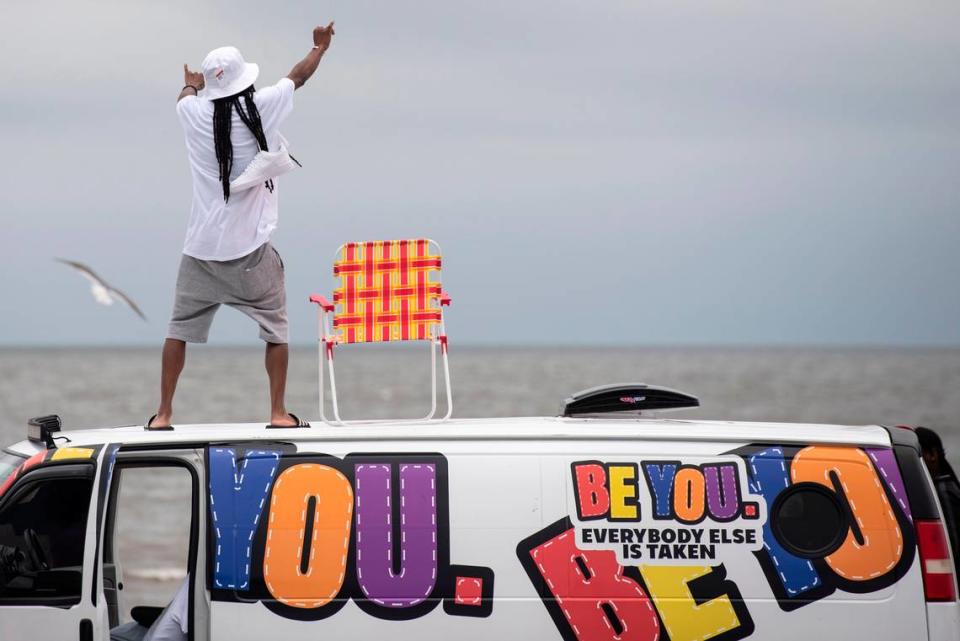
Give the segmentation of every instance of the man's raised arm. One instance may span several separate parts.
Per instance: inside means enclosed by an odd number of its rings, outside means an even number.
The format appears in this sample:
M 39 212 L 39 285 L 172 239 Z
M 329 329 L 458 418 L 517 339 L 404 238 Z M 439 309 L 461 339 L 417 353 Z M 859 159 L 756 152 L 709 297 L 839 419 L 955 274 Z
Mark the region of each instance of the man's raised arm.
M 291 79 L 297 89 L 304 85 L 316 70 L 323 55 L 331 43 L 332 36 L 335 34 L 334 29 L 334 22 L 331 21 L 326 27 L 316 27 L 313 32 L 313 38 L 314 46 L 304 59 L 297 63 L 290 72 L 287 77 Z

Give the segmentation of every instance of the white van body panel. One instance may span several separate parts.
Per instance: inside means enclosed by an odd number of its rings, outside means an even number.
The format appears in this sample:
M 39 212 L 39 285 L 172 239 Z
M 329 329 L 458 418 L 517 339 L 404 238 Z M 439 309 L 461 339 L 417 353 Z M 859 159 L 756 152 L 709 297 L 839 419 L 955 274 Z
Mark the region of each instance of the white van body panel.
M 586 459 L 625 461 L 678 459 L 691 464 L 723 458 L 723 453 L 749 444 L 681 441 L 613 440 L 584 439 L 507 442 L 490 439 L 480 444 L 459 439 L 431 442 L 429 451 L 443 453 L 449 472 L 450 562 L 489 566 L 495 573 L 495 601 L 491 615 L 481 618 L 447 616 L 440 606 L 421 618 L 396 623 L 371 616 L 350 602 L 334 615 L 310 625 L 272 613 L 260 604 L 213 603 L 212 639 L 255 639 L 266 631 L 292 641 L 314 639 L 319 631 L 332 638 L 381 638 L 399 632 L 403 639 L 459 639 L 467 641 L 513 638 L 545 640 L 562 638 L 517 558 L 518 543 L 564 516 L 576 513 L 569 479 L 571 462 Z M 794 640 L 825 639 L 919 639 L 927 634 L 923 593 L 916 559 L 901 581 L 876 592 L 857 594 L 839 591 L 804 608 L 786 614 L 773 598 L 767 579 L 751 550 L 736 550 L 723 559 L 727 579 L 734 582 L 745 600 L 753 628 L 750 638 Z M 326 454 L 342 459 L 357 452 L 388 453 L 401 462 L 405 453 L 424 453 L 423 444 L 400 439 L 371 442 L 297 442 L 298 454 Z M 676 629 L 671 636 L 672 641 L 693 641 Z
M 173 431 L 147 431 L 138 426 L 64 432 L 74 446 L 120 443 L 123 453 L 190 446 L 206 449 L 202 537 L 198 565 L 206 570 L 196 583 L 205 625 L 197 639 L 242 639 L 395 638 L 399 641 L 516 639 L 582 641 L 786 639 L 957 639 L 958 604 L 926 604 L 910 518 L 887 430 L 883 427 L 642 419 L 543 418 L 470 419 L 423 423 L 368 422 L 342 427 L 267 429 L 261 424 L 179 425 Z M 815 482 L 828 487 L 842 462 L 838 479 L 865 535 L 860 545 L 890 558 L 873 568 L 850 569 L 861 556 L 830 552 L 836 562 L 791 560 L 816 583 L 801 585 L 781 562 L 791 558 L 771 550 L 768 522 L 776 495 L 788 486 Z M 404 560 L 433 535 L 433 576 L 422 602 L 407 594 L 389 597 L 370 589 L 379 563 L 383 582 L 410 580 Z M 317 548 L 304 545 L 308 532 L 344 544 L 343 553 L 316 561 Z M 680 547 L 620 540 L 642 531 L 644 537 L 689 537 Z M 310 590 L 328 574 L 335 588 L 328 596 Z M 40 448 L 26 440 L 9 449 L 28 456 Z M 682 470 L 687 503 L 675 497 Z M 344 494 L 338 504 L 320 484 Z M 386 527 L 369 520 L 374 513 L 386 515 Z M 411 506 L 419 506 L 426 520 L 415 520 Z M 387 557 L 371 562 L 369 549 Z M 0 633 L 7 617 L 0 608 Z M 331 570 L 341 563 L 343 579 Z
M 932 603 L 927 605 L 929 636 L 929 641 L 957 641 L 960 637 L 960 608 L 954 603 Z

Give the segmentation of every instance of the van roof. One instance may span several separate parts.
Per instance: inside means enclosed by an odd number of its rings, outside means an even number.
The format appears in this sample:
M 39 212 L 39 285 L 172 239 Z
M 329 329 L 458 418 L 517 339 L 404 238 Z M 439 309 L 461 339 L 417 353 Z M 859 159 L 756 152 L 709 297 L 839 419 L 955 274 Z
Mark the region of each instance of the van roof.
M 72 446 L 118 443 L 126 445 L 150 445 L 244 441 L 383 441 L 488 440 L 617 440 L 630 439 L 678 441 L 707 441 L 799 443 L 828 443 L 888 447 L 892 444 L 887 430 L 879 425 L 856 426 L 820 424 L 621 418 L 517 417 L 504 418 L 453 419 L 445 422 L 409 422 L 390 420 L 334 426 L 315 421 L 310 428 L 266 429 L 264 423 L 231 424 L 225 423 L 181 425 L 170 431 L 145 431 L 141 425 L 65 431 L 61 434 L 68 437 Z M 8 449 L 15 452 L 30 453 L 42 448 L 32 441 L 23 441 Z

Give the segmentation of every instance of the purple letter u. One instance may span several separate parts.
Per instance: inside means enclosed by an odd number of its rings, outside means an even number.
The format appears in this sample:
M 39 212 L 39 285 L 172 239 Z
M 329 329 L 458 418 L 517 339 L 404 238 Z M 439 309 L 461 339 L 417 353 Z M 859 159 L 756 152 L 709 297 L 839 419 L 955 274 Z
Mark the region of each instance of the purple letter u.
M 391 474 L 392 464 L 357 464 L 355 468 L 357 545 L 356 567 L 359 586 L 366 597 L 379 605 L 394 608 L 410 607 L 425 601 L 436 585 L 438 569 L 437 548 L 436 466 L 425 464 L 399 464 L 400 492 L 399 529 L 393 521 Z M 395 573 L 394 549 L 399 551 L 400 559 Z M 400 545 L 395 547 L 394 536 L 400 536 Z

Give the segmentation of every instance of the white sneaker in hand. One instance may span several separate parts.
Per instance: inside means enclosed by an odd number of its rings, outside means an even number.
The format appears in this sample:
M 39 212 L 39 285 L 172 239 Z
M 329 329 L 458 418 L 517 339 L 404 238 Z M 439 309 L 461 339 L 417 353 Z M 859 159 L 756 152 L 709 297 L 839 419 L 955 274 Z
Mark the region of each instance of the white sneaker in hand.
M 297 165 L 288 152 L 286 141 L 280 136 L 280 149 L 276 151 L 259 151 L 239 176 L 230 183 L 231 192 L 240 191 L 262 185 L 268 181 L 294 169 Z

